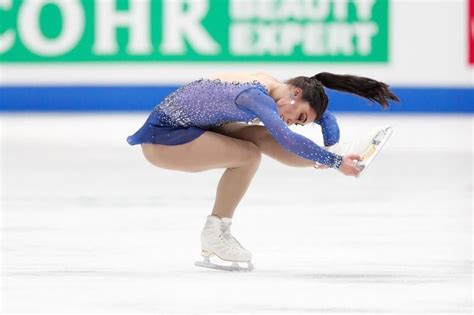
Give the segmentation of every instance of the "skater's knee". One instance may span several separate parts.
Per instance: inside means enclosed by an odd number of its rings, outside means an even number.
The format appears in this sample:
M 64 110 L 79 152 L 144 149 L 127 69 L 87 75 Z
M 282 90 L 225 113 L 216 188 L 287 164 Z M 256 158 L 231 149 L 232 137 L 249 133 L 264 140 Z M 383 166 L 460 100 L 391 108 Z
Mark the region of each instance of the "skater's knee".
M 262 154 L 260 149 L 255 143 L 251 142 L 247 142 L 246 145 L 247 146 L 246 151 L 246 160 L 247 164 L 257 165 L 260 164 L 262 158 Z

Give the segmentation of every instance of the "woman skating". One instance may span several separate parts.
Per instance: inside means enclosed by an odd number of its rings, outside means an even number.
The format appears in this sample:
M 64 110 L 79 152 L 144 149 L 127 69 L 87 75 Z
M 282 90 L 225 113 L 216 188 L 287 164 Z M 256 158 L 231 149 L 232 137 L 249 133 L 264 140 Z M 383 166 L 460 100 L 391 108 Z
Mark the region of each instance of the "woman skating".
M 199 265 L 230 270 L 237 269 L 252 270 L 251 255 L 232 235 L 230 229 L 234 212 L 245 193 L 260 164 L 262 153 L 290 166 L 301 167 L 331 167 L 348 176 L 357 176 L 361 170 L 357 162 L 362 158 L 354 154 L 340 156 L 322 148 L 309 139 L 288 129 L 289 125 L 297 124 L 304 125 L 314 123 L 321 125 L 325 146 L 329 147 L 339 142 L 339 129 L 335 117 L 327 111 L 328 101 L 324 87 L 356 94 L 381 104 L 384 108 L 388 107 L 388 100 L 399 101 L 386 84 L 368 78 L 327 73 L 320 73 L 312 77 L 299 76 L 282 82 L 264 73 L 223 73 L 188 83 L 171 94 L 155 107 L 142 127 L 126 140 L 130 145 L 141 144 L 145 158 L 154 165 L 162 168 L 188 172 L 199 172 L 219 168 L 226 168 L 219 182 L 214 205 L 201 234 L 202 256 L 207 257 L 216 256 L 225 261 L 234 262 L 233 266 L 214 265 L 207 259 Z M 248 262 L 248 268 L 238 267 L 237 262 Z M 259 121 L 264 125 L 249 125 Z

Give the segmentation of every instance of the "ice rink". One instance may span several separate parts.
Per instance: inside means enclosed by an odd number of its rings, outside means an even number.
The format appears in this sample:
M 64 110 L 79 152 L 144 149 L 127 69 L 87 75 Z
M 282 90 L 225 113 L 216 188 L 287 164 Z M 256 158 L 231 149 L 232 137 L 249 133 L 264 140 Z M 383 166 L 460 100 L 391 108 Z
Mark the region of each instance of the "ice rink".
M 472 144 L 473 118 L 468 115 L 337 115 L 342 131 L 342 141 L 367 134 L 377 126 L 394 125 L 395 132 L 377 159 L 360 179 L 345 177 L 336 171 L 289 167 L 265 157 L 234 218 L 232 230 L 237 239 L 252 252 L 255 269 L 252 273 L 232 273 L 195 267 L 192 263 L 200 257 L 200 233 L 206 217 L 211 210 L 222 169 L 201 173 L 186 173 L 155 168 L 144 159 L 139 146 L 130 147 L 124 140 L 142 125 L 149 113 L 119 114 L 29 114 L 1 114 L 2 253 L 2 313 L 131 313 L 366 314 L 472 314 Z M 301 133 L 321 139 L 318 125 L 296 129 Z

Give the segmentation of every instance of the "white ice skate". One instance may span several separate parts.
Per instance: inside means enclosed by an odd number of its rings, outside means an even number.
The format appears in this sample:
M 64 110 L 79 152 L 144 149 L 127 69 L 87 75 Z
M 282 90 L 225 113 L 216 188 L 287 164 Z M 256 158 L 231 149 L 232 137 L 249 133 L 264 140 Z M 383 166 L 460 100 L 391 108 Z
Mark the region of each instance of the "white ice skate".
M 223 218 L 221 219 L 213 215 L 209 215 L 201 234 L 201 241 L 202 249 L 201 254 L 204 258 L 204 260 L 195 262 L 196 266 L 229 271 L 253 271 L 253 264 L 250 262 L 252 257 L 251 252 L 242 247 L 242 245 L 231 235 L 230 228 L 232 222 L 232 218 Z M 246 263 L 247 267 L 239 265 L 239 263 Z M 212 257 L 214 262 L 210 261 Z
M 371 139 L 369 145 L 365 149 L 360 155 L 362 159 L 358 164 L 362 171 L 355 177 L 359 177 L 367 168 L 378 154 L 384 145 L 388 140 L 393 132 L 393 127 L 389 126 L 378 131 Z

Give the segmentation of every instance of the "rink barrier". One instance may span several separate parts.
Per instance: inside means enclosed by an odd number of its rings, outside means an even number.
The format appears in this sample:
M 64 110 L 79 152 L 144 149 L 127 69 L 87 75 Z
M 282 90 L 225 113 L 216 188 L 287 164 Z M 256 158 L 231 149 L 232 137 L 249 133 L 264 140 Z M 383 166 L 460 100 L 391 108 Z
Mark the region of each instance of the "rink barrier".
M 149 111 L 170 93 L 179 87 L 177 86 L 150 86 L 15 86 L 0 86 L 0 112 L 86 112 L 109 111 Z M 464 113 L 474 113 L 474 88 L 446 87 L 427 88 L 423 87 L 394 87 L 393 91 L 401 98 L 401 104 L 393 104 L 386 112 L 400 113 L 404 112 L 411 113 L 434 113 L 441 112 Z M 381 107 L 357 96 L 328 90 L 328 94 L 330 101 L 329 108 L 333 111 L 366 113 L 383 111 Z

